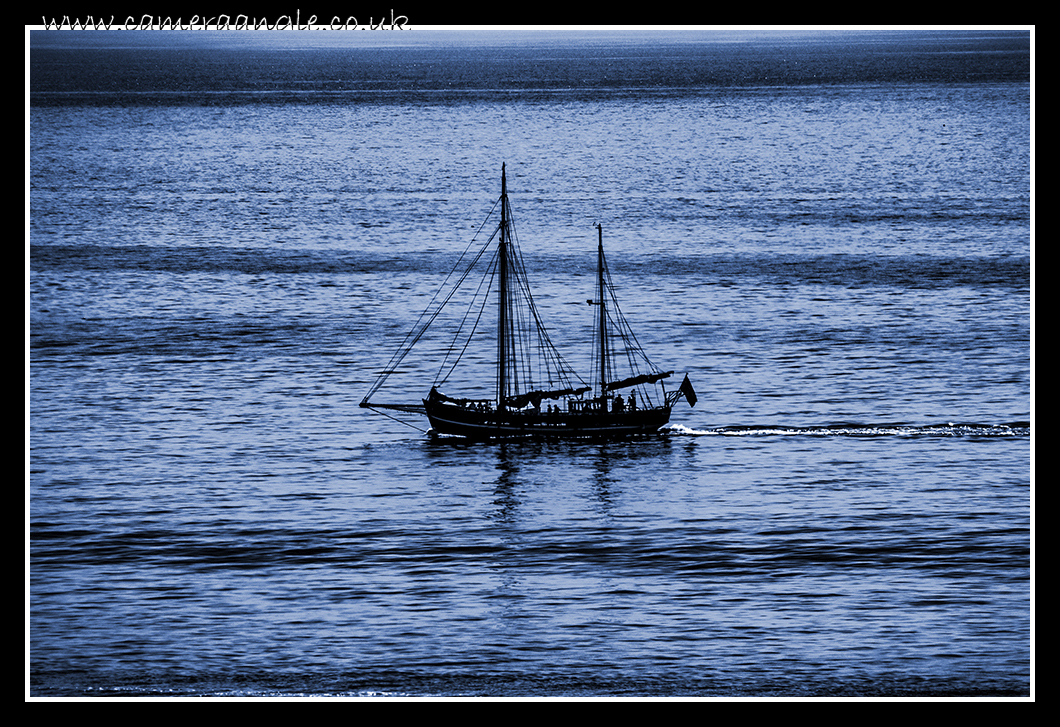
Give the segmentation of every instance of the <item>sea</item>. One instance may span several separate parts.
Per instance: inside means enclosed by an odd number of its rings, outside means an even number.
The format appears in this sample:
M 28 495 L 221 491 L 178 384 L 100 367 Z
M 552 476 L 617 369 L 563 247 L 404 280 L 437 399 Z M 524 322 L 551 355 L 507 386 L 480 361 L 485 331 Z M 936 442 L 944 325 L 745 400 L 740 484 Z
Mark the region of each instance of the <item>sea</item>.
M 27 30 L 25 690 L 28 699 L 755 699 L 808 700 L 1033 699 L 1033 29 L 418 28 L 412 25 L 351 30 Z M 589 375 L 598 224 L 623 312 L 652 361 L 695 385 L 697 403 L 677 402 L 669 425 L 656 435 L 616 440 L 471 442 L 432 435 L 422 416 L 359 407 L 499 198 L 502 165 L 530 285 L 551 338 L 577 370 Z M 438 371 L 414 350 L 380 398 L 417 403 Z

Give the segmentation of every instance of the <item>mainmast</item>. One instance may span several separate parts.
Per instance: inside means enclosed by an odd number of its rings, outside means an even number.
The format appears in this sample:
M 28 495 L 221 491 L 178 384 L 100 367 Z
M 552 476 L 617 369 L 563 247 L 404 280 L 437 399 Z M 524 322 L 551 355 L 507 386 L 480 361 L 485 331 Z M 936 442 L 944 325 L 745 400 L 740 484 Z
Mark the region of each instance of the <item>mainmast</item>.
M 497 361 L 497 410 L 502 413 L 505 409 L 507 362 L 507 316 L 508 276 L 507 263 L 508 231 L 506 181 L 505 166 L 502 162 L 501 218 L 499 233 L 499 258 L 498 262 L 499 284 L 498 292 Z
M 600 368 L 599 375 L 599 394 L 602 402 L 606 394 L 607 372 L 607 347 L 606 320 L 604 270 L 605 262 L 602 241 L 602 225 L 598 223 L 598 277 L 599 333 L 598 339 Z

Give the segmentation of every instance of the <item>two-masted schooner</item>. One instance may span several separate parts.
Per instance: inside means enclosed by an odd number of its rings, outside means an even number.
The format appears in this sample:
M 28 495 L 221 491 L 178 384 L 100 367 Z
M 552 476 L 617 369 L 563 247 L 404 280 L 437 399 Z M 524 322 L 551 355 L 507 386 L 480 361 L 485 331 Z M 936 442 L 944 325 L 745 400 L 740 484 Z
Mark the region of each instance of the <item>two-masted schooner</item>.
M 647 358 L 620 310 L 604 255 L 602 226 L 598 225 L 596 298 L 586 301 L 594 307 L 592 384 L 584 382 L 564 360 L 552 342 L 534 304 L 518 244 L 508 197 L 505 168 L 502 164 L 501 195 L 493 211 L 499 211 L 499 221 L 488 240 L 472 257 L 466 267 L 454 266 L 455 282 L 442 288 L 363 399 L 360 407 L 427 415 L 432 433 L 476 439 L 602 437 L 655 433 L 668 424 L 674 404 L 682 397 L 693 407 L 697 397 L 687 375 L 677 390 L 667 392 L 663 382 L 675 372 L 661 370 Z M 495 288 L 496 322 L 496 355 L 495 378 L 490 396 L 462 397 L 447 395 L 440 390 L 458 364 L 468 344 L 450 344 L 441 370 L 422 403 L 379 403 L 371 400 L 391 377 L 472 272 L 483 260 L 487 260 L 485 279 L 478 287 L 484 302 Z M 477 331 L 486 303 L 472 315 L 473 306 L 459 328 Z

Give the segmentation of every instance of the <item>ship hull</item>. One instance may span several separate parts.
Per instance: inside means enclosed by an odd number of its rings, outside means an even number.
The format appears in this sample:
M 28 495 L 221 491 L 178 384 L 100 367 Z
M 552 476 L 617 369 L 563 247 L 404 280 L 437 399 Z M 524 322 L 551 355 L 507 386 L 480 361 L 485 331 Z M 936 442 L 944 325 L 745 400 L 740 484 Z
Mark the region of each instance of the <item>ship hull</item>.
M 483 412 L 452 404 L 426 399 L 424 403 L 433 433 L 458 436 L 474 439 L 549 438 L 600 438 L 619 437 L 655 433 L 669 422 L 671 408 L 666 407 L 620 412 L 545 413 L 535 411 Z

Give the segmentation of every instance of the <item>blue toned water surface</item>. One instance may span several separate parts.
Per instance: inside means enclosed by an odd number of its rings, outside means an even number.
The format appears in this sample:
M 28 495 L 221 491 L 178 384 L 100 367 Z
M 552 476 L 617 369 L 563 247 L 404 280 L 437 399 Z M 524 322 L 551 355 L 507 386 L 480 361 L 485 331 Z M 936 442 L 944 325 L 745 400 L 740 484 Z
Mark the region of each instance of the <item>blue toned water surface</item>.
M 29 62 L 29 694 L 36 697 L 289 696 L 801 697 L 1029 696 L 1031 692 L 1031 229 L 1030 34 L 1022 31 L 449 33 L 409 30 L 402 33 L 31 33 Z M 425 436 L 425 419 L 385 417 L 357 406 L 483 221 L 498 194 L 502 162 L 537 305 L 569 362 L 588 376 L 597 223 L 601 224 L 624 312 L 654 362 L 690 377 L 699 395 L 695 409 L 681 401 L 660 436 L 626 441 L 477 444 Z M 427 353 L 407 359 L 387 398 L 422 398 L 437 374 Z M 471 373 L 452 387 L 482 385 Z

